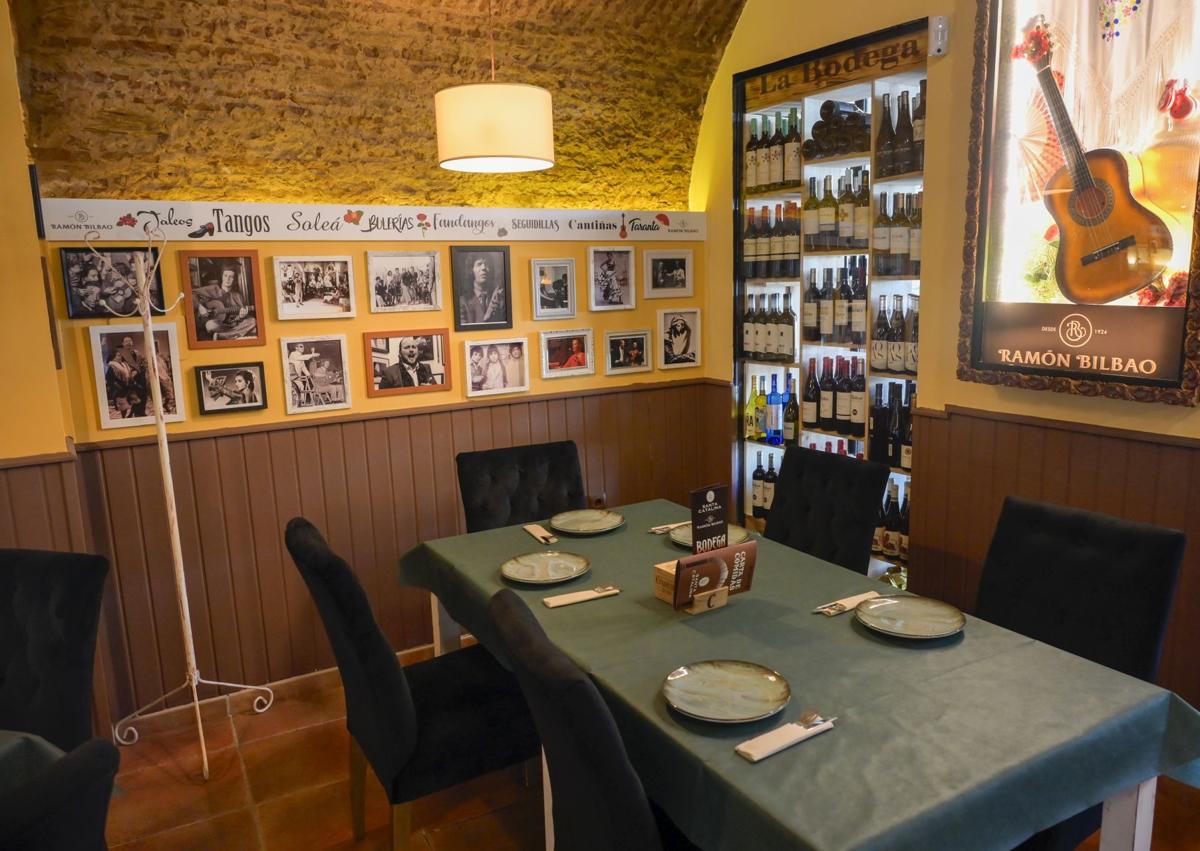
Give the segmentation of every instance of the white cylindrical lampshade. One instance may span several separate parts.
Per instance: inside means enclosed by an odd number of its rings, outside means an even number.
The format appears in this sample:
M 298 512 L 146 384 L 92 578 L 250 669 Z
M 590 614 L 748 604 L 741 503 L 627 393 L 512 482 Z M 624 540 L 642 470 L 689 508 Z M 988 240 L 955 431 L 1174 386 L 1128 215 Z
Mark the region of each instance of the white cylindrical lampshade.
M 554 165 L 552 98 L 546 89 L 531 85 L 488 82 L 447 88 L 435 93 L 435 109 L 439 164 L 445 169 L 470 172 L 516 172 L 546 169 Z

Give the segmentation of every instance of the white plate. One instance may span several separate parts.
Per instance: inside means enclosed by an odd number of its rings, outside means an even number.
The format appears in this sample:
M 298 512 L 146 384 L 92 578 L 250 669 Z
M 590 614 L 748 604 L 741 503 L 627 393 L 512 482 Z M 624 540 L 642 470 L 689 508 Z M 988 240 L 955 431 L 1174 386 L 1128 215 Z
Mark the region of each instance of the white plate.
M 590 563 L 585 557 L 574 554 L 554 551 L 543 551 L 530 553 L 512 558 L 501 566 L 501 573 L 505 578 L 518 582 L 533 584 L 555 584 L 567 581 L 586 574 L 590 569 Z
M 672 542 L 682 547 L 689 549 L 693 547 L 692 527 L 691 522 L 670 530 L 669 535 Z M 727 524 L 727 545 L 732 546 L 743 543 L 751 538 L 749 531 L 742 527 L 734 524 Z
M 946 637 L 960 632 L 965 626 L 966 620 L 962 612 L 949 604 L 933 599 L 916 596 L 883 596 L 861 602 L 855 609 L 855 618 L 869 629 L 891 636 L 918 639 L 929 639 Z
M 562 512 L 549 519 L 549 525 L 556 531 L 576 535 L 591 535 L 604 533 L 620 527 L 625 523 L 624 517 L 619 513 L 605 509 L 584 509 Z
M 787 680 L 777 672 L 756 663 L 734 660 L 708 660 L 680 667 L 667 676 L 662 689 L 666 701 L 673 709 L 692 718 L 720 723 L 743 723 L 764 719 L 777 713 L 789 703 L 791 694 Z

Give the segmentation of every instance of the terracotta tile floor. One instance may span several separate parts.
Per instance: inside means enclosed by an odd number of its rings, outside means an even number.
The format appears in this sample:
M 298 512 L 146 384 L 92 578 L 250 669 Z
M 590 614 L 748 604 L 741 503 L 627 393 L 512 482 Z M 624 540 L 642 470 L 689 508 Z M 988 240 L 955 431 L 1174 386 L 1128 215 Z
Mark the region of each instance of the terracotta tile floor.
M 176 710 L 150 717 L 139 727 L 141 738 L 134 746 L 121 749 L 122 761 L 108 819 L 108 840 L 112 851 L 309 851 L 386 851 L 390 846 L 389 808 L 381 787 L 368 769 L 366 814 L 368 834 L 360 843 L 353 840 L 349 812 L 348 749 L 343 692 L 335 673 L 325 672 L 276 685 L 276 703 L 265 715 L 254 715 L 245 696 L 205 702 L 202 714 L 209 746 L 210 780 L 202 781 L 198 746 L 188 713 Z M 533 851 L 544 848 L 540 790 L 525 786 L 521 768 L 497 772 L 418 801 L 413 809 L 413 851 Z M 1159 782 L 1152 851 L 1200 851 L 1200 791 L 1163 779 Z M 1098 850 L 1098 835 L 1081 845 L 1081 851 Z
M 348 746 L 343 693 L 336 676 L 319 675 L 282 684 L 276 689 L 276 704 L 264 715 L 255 715 L 245 699 L 206 701 L 202 713 L 209 748 L 210 780 L 202 780 L 199 750 L 190 714 L 175 710 L 145 719 L 138 744 L 121 748 L 122 762 L 110 808 L 107 835 L 111 851 L 264 851 L 332 850 L 343 851 L 386 851 L 390 846 L 390 813 L 384 792 L 368 768 L 366 817 L 368 834 L 360 843 L 353 840 L 349 805 Z M 496 851 L 528 851 L 544 848 L 540 789 L 526 787 L 521 767 L 488 775 L 416 802 L 413 815 L 413 851 L 461 851 L 487 848 Z

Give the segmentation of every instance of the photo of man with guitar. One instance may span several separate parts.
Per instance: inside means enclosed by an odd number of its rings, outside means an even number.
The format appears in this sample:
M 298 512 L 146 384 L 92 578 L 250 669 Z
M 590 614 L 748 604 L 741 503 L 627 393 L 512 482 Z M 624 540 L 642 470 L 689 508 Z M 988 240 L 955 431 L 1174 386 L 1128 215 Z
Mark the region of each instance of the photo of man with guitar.
M 255 345 L 262 344 L 263 334 L 259 313 L 260 298 L 257 277 L 257 256 L 251 253 L 207 252 L 181 252 L 181 263 L 187 306 L 186 314 L 188 325 L 190 348 Z

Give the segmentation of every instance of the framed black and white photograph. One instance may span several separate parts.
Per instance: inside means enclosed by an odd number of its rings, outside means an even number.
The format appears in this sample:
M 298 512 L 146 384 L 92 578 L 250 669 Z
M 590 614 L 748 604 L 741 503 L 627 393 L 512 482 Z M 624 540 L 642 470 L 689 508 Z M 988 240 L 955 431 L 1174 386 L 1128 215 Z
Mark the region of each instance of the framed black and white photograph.
M 595 373 L 593 335 L 592 329 L 572 329 L 540 332 L 540 345 L 542 364 L 542 378 L 548 379 L 582 375 L 591 375 Z
M 437 311 L 441 309 L 441 274 L 440 251 L 398 251 L 394 252 L 367 252 L 367 271 L 370 296 L 370 312 L 375 313 L 422 311 Z
M 69 318 L 103 318 L 126 317 L 136 313 L 134 256 L 145 253 L 145 249 L 114 247 L 96 248 L 111 264 L 111 269 L 89 247 L 59 249 Z M 162 310 L 164 302 L 161 270 L 156 269 L 151 288 L 151 300 L 155 308 Z M 158 255 L 157 249 L 153 249 L 147 268 Z
M 455 331 L 496 329 L 512 328 L 512 310 L 509 246 L 450 246 L 455 306 Z
M 672 250 L 643 250 L 644 296 L 648 299 L 690 297 L 694 295 L 693 269 L 693 252 L 689 249 L 676 249 Z
M 89 329 L 91 341 L 94 377 L 97 391 L 100 427 L 106 429 L 154 424 L 153 389 L 150 384 L 150 373 L 142 325 L 138 323 L 94 326 Z M 173 324 L 154 324 L 153 329 L 164 420 L 168 422 L 183 421 L 183 394 L 176 329 Z
M 303 337 L 281 338 L 281 342 L 287 414 L 294 414 L 350 408 L 350 394 L 346 337 L 342 335 L 319 335 Z
M 589 247 L 588 253 L 589 275 L 589 309 L 595 311 L 634 309 L 636 304 L 634 261 L 634 248 L 622 246 L 609 247 Z
M 204 415 L 238 411 L 249 411 L 265 409 L 267 404 L 263 362 L 249 362 L 194 368 L 199 412 Z
M 535 259 L 531 261 L 532 298 L 534 319 L 539 320 L 566 318 L 573 318 L 576 314 L 575 275 L 574 260 L 569 258 L 563 259 Z
M 699 309 L 658 310 L 658 331 L 661 337 L 660 350 L 660 368 L 666 369 L 699 366 L 701 362 L 701 334 Z
M 370 331 L 363 334 L 368 373 L 367 378 L 367 396 L 372 397 L 452 389 L 449 350 L 449 330 L 442 328 L 395 331 Z
M 613 331 L 605 333 L 605 374 L 610 375 L 652 371 L 653 365 L 652 332 L 648 329 L 643 330 Z
M 325 256 L 321 257 L 274 257 L 275 291 L 279 320 L 337 318 L 348 318 L 356 315 L 355 288 L 352 259 L 348 256 Z
M 464 348 L 467 380 L 466 395 L 472 397 L 524 392 L 529 390 L 529 377 L 527 340 L 522 337 L 473 341 L 464 341 Z
M 194 349 L 262 345 L 264 341 L 264 324 L 261 317 L 261 291 L 258 275 L 258 253 L 252 250 L 230 251 L 180 251 L 179 256 L 181 287 L 185 296 L 185 313 L 189 347 Z

